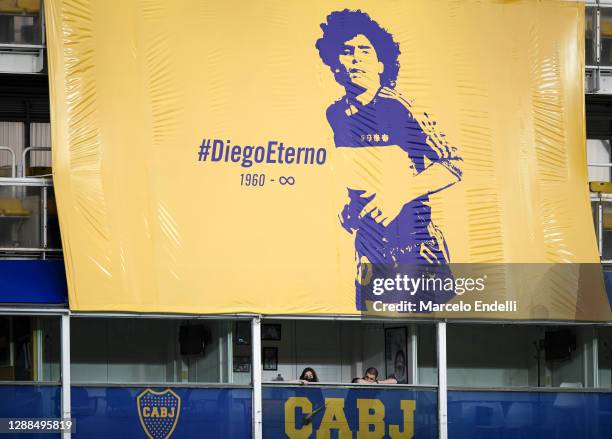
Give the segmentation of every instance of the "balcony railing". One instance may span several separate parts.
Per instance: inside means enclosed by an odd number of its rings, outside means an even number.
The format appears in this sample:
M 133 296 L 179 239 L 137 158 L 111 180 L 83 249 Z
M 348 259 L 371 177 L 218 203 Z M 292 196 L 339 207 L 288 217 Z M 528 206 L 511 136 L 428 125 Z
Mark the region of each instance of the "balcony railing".
M 610 79 L 612 76 L 612 0 L 586 0 L 585 23 L 585 55 L 586 93 L 610 93 Z
M 13 149 L 6 147 L 0 146 L 0 151 L 8 155 L 7 166 L 0 167 L 1 176 L 0 181 L 0 258 L 57 258 L 62 256 L 60 233 L 51 171 L 49 167 L 43 167 L 31 166 L 31 154 L 35 151 L 50 151 L 49 147 L 32 147 L 24 149 L 19 162 Z
M 612 267 L 612 193 L 610 193 L 612 186 L 606 181 L 598 182 L 590 182 L 591 194 L 591 204 L 597 240 L 599 254 L 602 264 Z M 612 163 L 608 163 L 588 162 L 589 169 L 606 168 L 612 170 Z

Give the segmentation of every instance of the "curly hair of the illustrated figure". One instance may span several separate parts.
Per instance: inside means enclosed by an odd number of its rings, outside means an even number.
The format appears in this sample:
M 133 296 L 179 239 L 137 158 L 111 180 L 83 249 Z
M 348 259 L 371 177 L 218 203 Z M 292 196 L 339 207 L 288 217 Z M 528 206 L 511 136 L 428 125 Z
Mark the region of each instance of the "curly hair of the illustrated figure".
M 340 68 L 339 55 L 345 42 L 360 34 L 365 36 L 372 44 L 377 53 L 378 59 L 384 64 L 384 70 L 381 76 L 381 84 L 385 86 L 394 87 L 400 67 L 398 60 L 400 53 L 399 44 L 395 42 L 392 35 L 375 21 L 366 13 L 359 10 L 345 9 L 341 11 L 335 11 L 328 15 L 326 23 L 320 24 L 324 34 L 316 43 L 321 59 L 334 73 Z

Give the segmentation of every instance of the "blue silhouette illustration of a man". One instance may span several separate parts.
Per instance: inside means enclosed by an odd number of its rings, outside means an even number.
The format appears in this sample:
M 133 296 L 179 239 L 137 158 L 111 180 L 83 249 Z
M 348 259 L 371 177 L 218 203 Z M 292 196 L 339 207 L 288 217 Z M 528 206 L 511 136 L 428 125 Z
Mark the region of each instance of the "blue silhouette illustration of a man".
M 406 172 L 406 181 L 397 181 L 391 190 L 397 190 L 399 186 L 425 188 L 420 192 L 406 199 L 395 209 L 384 206 L 383 197 L 360 188 L 347 188 L 348 200 L 340 215 L 342 227 L 354 235 L 357 265 L 356 288 L 357 309 L 364 309 L 365 301 L 373 299 L 363 286 L 382 269 L 387 277 L 393 277 L 393 272 L 409 272 L 414 276 L 424 272 L 413 267 L 436 267 L 435 272 L 443 277 L 451 276 L 448 266 L 450 255 L 443 233 L 432 221 L 429 196 L 452 185 L 461 180 L 460 158 L 443 136 L 435 130 L 435 122 L 418 123 L 411 111 L 411 104 L 394 88 L 400 67 L 398 60 L 401 50 L 392 35 L 362 11 L 345 9 L 331 13 L 322 25 L 323 35 L 316 43 L 322 61 L 330 67 L 335 79 L 345 90 L 345 95 L 327 108 L 327 119 L 333 131 L 335 146 L 353 148 L 398 146 L 406 153 L 405 158 L 412 173 Z M 433 300 L 439 303 L 446 302 L 453 296 L 453 292 L 429 294 L 413 295 L 412 300 Z

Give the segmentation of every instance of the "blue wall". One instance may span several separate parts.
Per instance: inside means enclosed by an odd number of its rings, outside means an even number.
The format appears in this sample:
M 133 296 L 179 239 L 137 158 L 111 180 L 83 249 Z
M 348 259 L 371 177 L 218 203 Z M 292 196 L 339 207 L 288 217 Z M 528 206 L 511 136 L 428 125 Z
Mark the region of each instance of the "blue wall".
M 59 386 L 19 385 L 0 385 L 0 418 L 10 419 L 21 418 L 59 418 L 60 390 Z M 51 439 L 60 437 L 59 434 L 13 434 L 0 435 L 1 437 L 21 438 L 46 438 Z
M 536 439 L 608 439 L 612 437 L 612 393 L 461 391 L 450 391 L 448 396 L 449 404 L 448 423 L 450 439 L 507 438 Z M 267 439 L 286 438 L 285 405 L 291 397 L 307 398 L 314 410 L 321 408 L 310 420 L 314 431 L 309 438 L 314 439 L 327 410 L 325 399 L 340 398 L 344 406 L 343 412 L 354 439 L 359 426 L 358 399 L 377 400 L 384 406 L 385 438 L 390 425 L 401 425 L 405 414 L 400 410 L 401 400 L 415 400 L 414 419 L 414 439 L 433 439 L 437 437 L 437 393 L 433 390 L 417 390 L 405 388 L 376 389 L 372 388 L 323 388 L 295 387 L 263 387 L 263 437 Z M 178 388 L 171 388 L 181 401 L 181 407 L 172 438 L 251 438 L 252 423 L 251 390 L 246 388 Z M 147 388 L 139 387 L 76 387 L 72 388 L 72 409 L 76 424 L 75 438 L 147 438 L 139 416 L 137 397 Z M 0 389 L 0 418 L 58 418 L 60 413 L 60 386 L 2 385 Z M 298 407 L 294 412 L 296 429 L 304 428 L 304 415 Z M 52 438 L 60 435 L 11 434 L 16 438 Z M 161 392 L 167 388 L 151 388 Z M 168 402 L 160 401 L 159 407 Z
M 252 429 L 251 417 L 252 395 L 251 389 L 213 388 L 183 388 L 171 387 L 172 391 L 179 397 L 181 406 L 175 428 L 171 436 L 172 439 L 202 437 L 213 438 L 250 438 Z M 77 439 L 147 438 L 139 416 L 137 397 L 147 388 L 133 387 L 75 387 L 71 391 L 73 417 L 76 419 L 76 433 L 72 436 Z M 150 418 L 151 422 L 147 421 L 153 431 L 155 419 Z M 150 388 L 155 391 L 162 392 L 168 388 Z M 159 408 L 165 401 L 160 400 Z
M 467 391 L 448 391 L 448 427 L 450 439 L 509 438 L 534 439 L 612 439 L 612 393 L 533 392 Z M 353 438 L 358 437 L 356 433 L 359 427 L 359 416 L 356 404 L 358 398 L 377 399 L 383 403 L 385 410 L 385 438 L 390 424 L 399 424 L 402 414 L 399 410 L 400 400 L 413 399 L 416 404 L 414 415 L 414 439 L 432 439 L 437 437 L 437 393 L 432 390 L 392 389 L 343 389 L 302 387 L 264 388 L 263 423 L 264 439 L 285 438 L 285 404 L 290 397 L 306 397 L 312 404 L 313 409 L 320 407 L 324 408 L 312 417 L 313 430 L 309 438 L 314 439 L 323 419 L 325 408 L 324 399 L 329 398 L 343 398 L 345 415 Z M 295 409 L 295 427 L 301 430 L 304 426 L 304 417 L 300 409 Z
M 287 438 L 285 422 L 285 405 L 288 399 L 292 397 L 307 398 L 312 405 L 313 412 L 322 409 L 310 418 L 313 429 L 310 437 L 314 439 L 316 431 L 320 429 L 327 409 L 325 400 L 331 398 L 342 398 L 344 402 L 344 413 L 349 428 L 356 439 L 359 426 L 357 399 L 378 400 L 384 405 L 385 423 L 384 429 L 387 436 L 390 425 L 398 425 L 403 432 L 404 414 L 401 409 L 401 400 L 413 400 L 417 403 L 414 412 L 414 438 L 431 439 L 437 438 L 437 392 L 433 390 L 416 390 L 405 388 L 392 388 L 386 389 L 361 387 L 357 388 L 319 388 L 307 386 L 301 387 L 273 387 L 263 388 L 263 435 L 265 439 Z M 295 428 L 302 430 L 305 426 L 304 420 L 309 416 L 299 409 L 295 409 Z
M 472 392 L 450 391 L 448 397 L 448 405 L 449 439 L 462 439 L 471 437 L 496 438 L 516 437 L 523 439 L 575 439 L 579 438 L 600 439 L 612 439 L 612 393 L 532 392 Z
M 0 260 L 0 303 L 37 303 L 63 305 L 67 304 L 67 286 L 63 260 Z

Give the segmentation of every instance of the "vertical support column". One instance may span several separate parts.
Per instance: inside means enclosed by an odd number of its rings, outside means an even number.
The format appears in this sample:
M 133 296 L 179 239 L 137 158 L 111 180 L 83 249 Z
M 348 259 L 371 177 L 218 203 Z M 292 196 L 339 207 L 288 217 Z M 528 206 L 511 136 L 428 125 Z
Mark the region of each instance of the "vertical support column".
M 25 111 L 24 130 L 24 149 L 28 148 L 32 146 L 31 137 L 31 101 L 27 99 L 24 102 Z M 24 159 L 22 174 L 23 178 L 27 176 L 27 165 Z M 30 164 L 33 162 L 32 158 L 32 153 L 30 151 Z
M 227 350 L 225 344 L 226 337 L 224 336 L 223 331 L 226 322 L 223 322 L 218 326 L 222 328 L 219 332 L 218 339 L 218 354 L 219 374 L 218 378 L 220 383 L 226 382 L 227 376 L 225 372 L 226 368 Z
M 599 348 L 599 344 L 598 340 L 599 332 L 597 327 L 592 327 L 592 352 L 593 388 L 600 388 L 599 377 L 599 353 L 598 355 Z
M 33 342 L 33 362 L 34 381 L 44 381 L 45 379 L 43 372 L 43 331 L 41 318 L 37 315 L 34 319 Z
M 230 321 L 227 323 L 228 327 L 226 343 L 227 345 L 227 369 L 228 383 L 234 383 L 233 362 L 233 339 L 234 323 Z
M 597 227 L 598 249 L 600 260 L 603 256 L 603 204 L 602 195 L 603 194 L 599 193 L 599 199 L 597 203 Z
M 43 248 L 42 257 L 43 260 L 46 259 L 46 253 L 45 251 L 48 247 L 48 187 L 43 185 L 41 194 L 42 214 L 42 226 L 41 224 L 42 239 L 41 243 Z
M 437 323 L 437 358 L 438 380 L 438 421 L 439 439 L 448 439 L 447 396 L 447 355 L 446 344 L 446 322 L 441 321 Z
M 410 347 L 410 365 L 411 369 L 410 384 L 418 384 L 418 347 L 417 326 L 416 322 L 410 325 L 410 338 L 411 342 Z
M 62 387 L 61 392 L 61 411 L 63 419 L 71 419 L 71 399 L 70 390 L 71 386 L 70 369 L 70 314 L 63 314 L 61 318 L 61 383 Z M 62 439 L 70 439 L 72 433 L 68 432 L 62 432 Z
M 598 4 L 596 12 L 595 34 L 596 50 L 596 61 L 597 67 L 594 72 L 594 89 L 590 92 L 598 92 L 601 87 L 601 71 L 600 67 L 601 63 L 601 11 Z
M 252 343 L 252 370 L 253 392 L 253 439 L 262 439 L 262 381 L 261 358 L 261 317 L 257 316 L 252 319 L 252 329 L 251 333 Z
M 592 386 L 592 359 L 592 331 L 588 332 L 587 328 L 579 328 L 578 331 L 579 331 L 583 354 L 583 375 L 582 380 L 583 386 L 587 388 Z M 590 328 L 591 330 L 594 328 Z
M 596 62 L 598 67 L 600 66 L 601 58 L 601 11 L 598 4 L 596 12 L 595 33 L 596 55 Z

